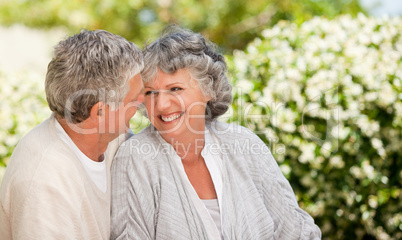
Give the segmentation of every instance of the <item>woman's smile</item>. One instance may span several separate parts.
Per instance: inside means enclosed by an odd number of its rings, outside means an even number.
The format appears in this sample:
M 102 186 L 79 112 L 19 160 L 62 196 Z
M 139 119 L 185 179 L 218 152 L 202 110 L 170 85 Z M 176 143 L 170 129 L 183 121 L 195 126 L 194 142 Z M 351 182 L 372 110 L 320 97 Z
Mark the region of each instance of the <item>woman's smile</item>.
M 177 113 L 166 114 L 162 114 L 160 115 L 160 119 L 164 122 L 169 123 L 173 121 L 177 120 L 185 113 L 183 112 L 175 112 Z

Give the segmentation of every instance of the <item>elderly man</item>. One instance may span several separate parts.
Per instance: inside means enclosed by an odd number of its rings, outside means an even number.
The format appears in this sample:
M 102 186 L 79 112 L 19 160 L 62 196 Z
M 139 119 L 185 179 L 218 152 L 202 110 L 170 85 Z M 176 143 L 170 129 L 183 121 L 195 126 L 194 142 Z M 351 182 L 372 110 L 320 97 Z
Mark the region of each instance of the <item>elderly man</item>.
M 128 137 L 129 121 L 136 111 L 138 106 L 143 100 L 143 84 L 139 73 L 143 67 L 143 61 L 141 53 L 137 46 L 121 37 L 102 30 L 84 31 L 61 42 L 56 46 L 53 58 L 49 64 L 45 83 L 47 101 L 53 114 L 24 137 L 17 146 L 11 158 L 0 188 L 0 236 L 1 240 L 12 239 L 109 239 L 110 231 L 110 170 L 111 161 L 119 145 Z

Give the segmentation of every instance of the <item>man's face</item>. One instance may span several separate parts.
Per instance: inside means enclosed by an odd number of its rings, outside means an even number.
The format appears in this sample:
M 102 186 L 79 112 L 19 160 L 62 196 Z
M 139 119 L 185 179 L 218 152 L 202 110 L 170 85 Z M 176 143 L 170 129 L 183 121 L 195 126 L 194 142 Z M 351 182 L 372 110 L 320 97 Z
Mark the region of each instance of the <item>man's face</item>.
M 129 129 L 129 120 L 133 117 L 137 110 L 138 105 L 139 105 L 144 101 L 143 88 L 143 83 L 140 74 L 136 74 L 132 79 L 130 79 L 128 84 L 130 89 L 123 101 L 120 105 L 115 111 L 111 110 L 109 106 L 106 106 L 106 110 L 107 114 L 106 119 L 106 133 L 110 134 L 115 137 L 119 135 L 128 131 Z

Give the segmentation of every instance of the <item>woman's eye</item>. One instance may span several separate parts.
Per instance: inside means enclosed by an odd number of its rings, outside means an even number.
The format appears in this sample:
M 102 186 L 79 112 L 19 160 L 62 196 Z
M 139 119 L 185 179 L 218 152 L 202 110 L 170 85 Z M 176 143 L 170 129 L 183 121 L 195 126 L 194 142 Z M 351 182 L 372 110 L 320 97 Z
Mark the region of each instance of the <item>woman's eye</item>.
M 151 95 L 157 94 L 157 91 L 146 91 L 145 94 L 146 96 Z
M 169 90 L 174 91 L 184 90 L 182 88 L 178 87 L 174 87 Z

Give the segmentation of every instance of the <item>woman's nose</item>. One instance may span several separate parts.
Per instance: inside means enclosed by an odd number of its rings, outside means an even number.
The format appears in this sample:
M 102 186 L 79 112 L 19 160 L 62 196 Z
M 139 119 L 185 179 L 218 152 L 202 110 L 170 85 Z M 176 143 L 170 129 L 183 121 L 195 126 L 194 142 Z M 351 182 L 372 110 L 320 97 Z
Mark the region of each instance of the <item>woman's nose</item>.
M 162 91 L 160 91 L 155 99 L 156 103 L 156 108 L 157 106 L 158 111 L 163 111 L 168 109 L 171 105 L 172 97 L 175 97 L 170 94 L 166 92 Z

